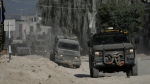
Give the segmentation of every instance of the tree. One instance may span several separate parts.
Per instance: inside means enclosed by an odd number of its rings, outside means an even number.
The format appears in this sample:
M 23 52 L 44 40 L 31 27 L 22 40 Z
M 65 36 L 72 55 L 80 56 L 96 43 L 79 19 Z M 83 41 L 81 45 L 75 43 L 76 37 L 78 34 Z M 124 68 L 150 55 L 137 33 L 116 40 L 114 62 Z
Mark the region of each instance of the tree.
M 91 9 L 91 4 L 90 6 L 92 0 L 38 0 L 37 6 L 41 13 L 42 18 L 42 23 L 45 25 L 52 25 L 56 27 L 53 27 L 54 34 L 57 32 L 54 32 L 58 30 L 56 26 L 60 27 L 60 28 L 65 34 L 69 35 L 69 36 L 73 34 L 73 35 L 77 36 L 79 42 L 81 46 L 85 52 L 83 53 L 86 53 L 87 47 L 87 40 L 88 36 L 87 36 L 89 31 L 88 30 L 88 14 L 90 7 Z
M 107 2 L 107 4 L 103 3 L 97 8 L 99 8 L 98 11 L 97 18 L 97 22 L 101 22 L 99 23 L 101 24 L 98 29 L 104 29 L 111 26 L 112 27 L 116 28 L 117 29 L 121 29 L 125 30 L 123 29 L 130 31 L 131 34 L 133 34 L 133 32 L 136 32 L 143 27 L 144 21 L 143 22 L 144 14 L 144 6 L 142 2 L 137 0 L 136 2 L 132 3 L 128 2 L 126 3 L 122 1 L 116 2 Z
M 87 41 L 89 37 L 89 30 L 88 13 L 92 11 L 92 0 L 38 0 L 37 6 L 41 14 L 42 20 L 42 24 L 49 26 L 53 26 L 53 28 L 52 30 L 54 35 L 58 31 L 58 27 L 59 28 L 69 36 L 73 34 L 73 35 L 77 36 L 79 42 L 84 51 L 83 53 L 86 53 L 88 48 L 87 45 Z M 97 20 L 97 29 L 105 28 L 109 26 L 114 26 L 115 28 L 126 29 L 130 30 L 132 32 L 139 29 L 142 25 L 142 23 L 143 15 L 142 17 L 143 11 L 143 7 L 141 3 L 139 2 L 132 4 L 127 3 L 131 0 L 121 0 L 121 2 L 118 0 L 97 0 L 96 7 L 97 5 L 97 12 L 98 12 L 96 16 Z

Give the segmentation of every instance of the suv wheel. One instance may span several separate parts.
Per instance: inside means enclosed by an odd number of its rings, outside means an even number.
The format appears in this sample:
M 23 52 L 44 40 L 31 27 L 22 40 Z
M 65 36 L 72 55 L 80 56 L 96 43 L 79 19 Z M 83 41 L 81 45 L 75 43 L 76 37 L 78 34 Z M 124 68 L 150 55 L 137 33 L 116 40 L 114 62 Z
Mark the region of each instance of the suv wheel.
M 74 67 L 79 68 L 80 68 L 80 65 L 77 65 Z
M 137 76 L 138 74 L 138 70 L 137 63 L 136 65 L 132 67 L 131 74 L 133 76 Z
M 52 53 L 50 53 L 50 56 L 49 58 L 52 62 Z
M 50 53 L 50 59 L 51 61 L 55 61 L 55 59 L 53 53 Z
M 99 70 L 95 68 L 91 68 L 90 71 L 90 73 L 91 77 L 96 78 L 100 77 L 99 76 Z
M 15 56 L 18 56 L 18 53 L 15 53 Z

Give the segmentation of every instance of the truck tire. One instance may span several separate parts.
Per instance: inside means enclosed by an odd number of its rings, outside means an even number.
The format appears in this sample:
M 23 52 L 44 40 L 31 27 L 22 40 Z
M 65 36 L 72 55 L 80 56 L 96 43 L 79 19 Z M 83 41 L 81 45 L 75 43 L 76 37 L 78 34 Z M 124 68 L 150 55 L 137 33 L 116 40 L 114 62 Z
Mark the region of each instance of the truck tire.
M 50 60 L 53 61 L 54 61 L 54 58 L 53 53 L 50 53 Z
M 132 67 L 131 74 L 133 76 L 137 76 L 138 74 L 138 68 L 136 63 L 135 66 Z
M 130 78 L 131 74 L 131 69 L 128 69 L 126 72 L 127 79 L 128 78 Z
M 77 65 L 74 67 L 79 68 L 80 68 L 80 65 Z
M 99 70 L 95 68 L 91 68 L 90 71 L 90 73 L 91 77 L 96 78 L 100 77 L 99 76 Z
M 90 77 L 93 77 L 93 71 L 91 67 L 90 70 Z
M 16 51 L 15 56 L 18 56 L 18 53 Z
M 52 53 L 50 53 L 50 57 L 49 57 L 52 62 Z

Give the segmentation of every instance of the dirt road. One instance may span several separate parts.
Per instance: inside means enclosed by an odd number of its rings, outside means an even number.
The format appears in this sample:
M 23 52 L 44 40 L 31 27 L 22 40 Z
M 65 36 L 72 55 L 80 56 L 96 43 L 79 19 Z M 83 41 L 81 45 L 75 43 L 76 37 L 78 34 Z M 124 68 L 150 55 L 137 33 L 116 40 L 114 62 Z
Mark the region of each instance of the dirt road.
M 26 56 L 13 56 L 11 62 L 7 62 L 8 60 L 8 55 L 2 56 L 0 60 L 0 84 L 150 84 L 150 57 L 146 57 L 142 54 L 138 56 L 139 74 L 139 76 L 129 77 L 131 78 L 126 78 L 126 77 L 125 73 L 119 73 L 107 74 L 109 73 L 104 74 L 100 74 L 100 77 L 98 78 L 90 78 L 89 70 L 88 66 L 88 59 L 87 57 L 83 57 L 82 61 L 82 65 L 81 68 L 77 69 L 67 68 L 60 66 L 59 66 L 48 59 L 43 57 L 34 55 Z

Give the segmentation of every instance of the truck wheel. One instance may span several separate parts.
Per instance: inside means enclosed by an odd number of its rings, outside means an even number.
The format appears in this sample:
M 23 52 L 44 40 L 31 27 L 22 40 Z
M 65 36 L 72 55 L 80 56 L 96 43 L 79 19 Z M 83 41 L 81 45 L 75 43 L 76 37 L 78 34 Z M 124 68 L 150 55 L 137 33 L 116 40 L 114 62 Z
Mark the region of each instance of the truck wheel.
M 129 68 L 126 72 L 127 79 L 128 78 L 130 78 L 131 74 L 131 70 Z
M 16 54 L 15 52 L 15 56 L 18 56 L 17 52 Z
M 90 70 L 90 77 L 93 77 L 93 71 L 91 67 Z
M 131 74 L 133 76 L 137 76 L 138 74 L 138 68 L 136 63 L 135 66 L 132 67 Z
M 91 77 L 96 78 L 100 77 L 99 76 L 99 70 L 95 68 L 91 68 L 90 71 L 90 73 Z
M 52 54 L 50 52 L 50 57 L 49 57 L 52 62 Z
M 76 65 L 76 68 L 80 68 L 80 65 Z
M 52 61 L 56 60 L 55 59 L 52 53 L 50 53 L 50 60 Z

